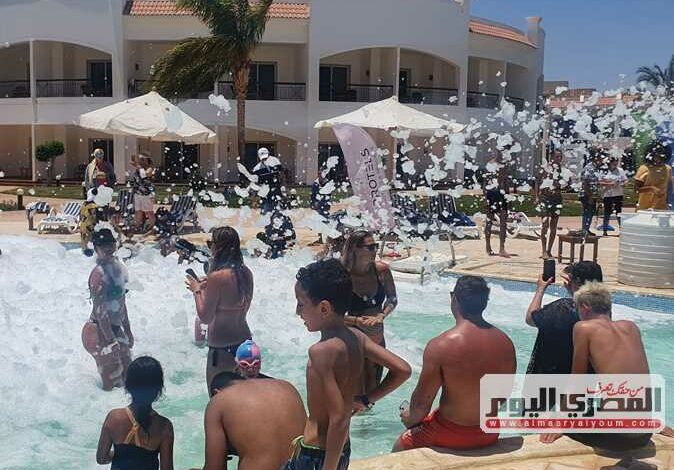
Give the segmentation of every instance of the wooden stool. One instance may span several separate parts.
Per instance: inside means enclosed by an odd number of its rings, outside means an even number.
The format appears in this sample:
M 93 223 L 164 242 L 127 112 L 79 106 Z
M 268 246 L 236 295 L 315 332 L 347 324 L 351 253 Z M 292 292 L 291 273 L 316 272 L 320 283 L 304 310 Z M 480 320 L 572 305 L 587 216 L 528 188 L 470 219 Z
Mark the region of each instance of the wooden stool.
M 563 256 L 563 246 L 564 242 L 569 243 L 570 247 L 570 257 L 568 257 L 571 263 L 573 263 L 575 259 L 575 246 L 580 244 L 580 252 L 579 261 L 584 261 L 584 255 L 585 245 L 588 244 L 593 245 L 593 260 L 596 264 L 598 253 L 598 245 L 599 237 L 595 236 L 585 236 L 563 235 L 558 235 L 558 262 L 562 264 Z

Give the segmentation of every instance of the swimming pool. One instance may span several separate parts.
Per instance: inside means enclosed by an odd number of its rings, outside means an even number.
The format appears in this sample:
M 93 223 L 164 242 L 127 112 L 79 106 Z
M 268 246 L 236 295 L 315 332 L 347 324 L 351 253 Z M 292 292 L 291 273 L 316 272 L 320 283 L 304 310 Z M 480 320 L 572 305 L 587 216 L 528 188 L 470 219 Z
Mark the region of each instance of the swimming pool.
M 94 261 L 51 240 L 1 236 L 0 241 L 0 324 L 4 338 L 0 354 L 0 452 L 3 469 L 55 468 L 96 469 L 95 452 L 101 424 L 108 410 L 128 403 L 123 391 L 101 392 L 93 359 L 83 350 L 80 339 L 81 326 L 90 314 L 86 281 Z M 173 421 L 176 435 L 175 460 L 177 470 L 203 465 L 203 435 L 202 414 L 207 401 L 204 379 L 206 349 L 197 349 L 191 342 L 194 311 L 193 298 L 183 286 L 184 266 L 177 266 L 175 257 L 162 258 L 155 249 L 146 248 L 128 262 L 130 280 L 128 300 L 129 314 L 136 340 L 135 355 L 151 354 L 163 363 L 166 379 L 165 395 L 156 408 Z M 350 428 L 354 458 L 387 453 L 403 428 L 398 419 L 399 402 L 409 398 L 420 370 L 423 347 L 429 339 L 453 325 L 447 298 L 455 279 L 446 277 L 427 284 L 398 283 L 400 307 L 387 320 L 387 344 L 413 365 L 414 375 L 403 387 L 376 405 L 370 413 L 355 417 Z M 311 261 L 311 252 L 302 251 L 282 260 L 246 259 L 255 275 L 255 295 L 249 318 L 255 340 L 263 347 L 263 372 L 292 382 L 304 396 L 306 349 L 317 340 L 317 334 L 309 334 L 294 313 L 293 282 L 297 268 Z M 628 295 L 629 305 L 615 305 L 615 317 L 635 319 L 641 328 L 652 371 L 664 375 L 669 386 L 674 385 L 674 372 L 669 365 L 674 354 L 674 315 L 674 301 L 664 300 L 662 312 L 652 300 Z M 530 284 L 495 280 L 486 318 L 509 334 L 516 345 L 519 372 L 525 370 L 536 332 L 524 324 L 524 315 L 532 294 Z M 668 417 L 674 413 L 674 399 L 667 400 Z M 669 389 L 666 398 L 674 398 Z

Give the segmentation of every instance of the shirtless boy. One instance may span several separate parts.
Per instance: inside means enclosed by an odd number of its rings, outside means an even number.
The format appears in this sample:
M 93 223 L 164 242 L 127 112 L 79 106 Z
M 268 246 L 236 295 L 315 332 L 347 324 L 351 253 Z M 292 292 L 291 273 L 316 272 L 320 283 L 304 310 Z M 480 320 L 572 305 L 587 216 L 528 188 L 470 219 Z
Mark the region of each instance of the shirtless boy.
M 368 407 L 400 386 L 411 374 L 411 368 L 404 360 L 375 343 L 361 332 L 344 326 L 344 318 L 351 297 L 352 285 L 349 274 L 338 260 L 330 259 L 313 263 L 299 270 L 295 287 L 297 302 L 297 312 L 310 332 L 321 332 L 321 339 L 309 348 L 307 370 L 307 398 L 309 415 L 304 430 L 304 435 L 294 440 L 293 453 L 285 468 L 287 470 L 343 470 L 348 468 L 350 455 L 349 428 L 351 415 Z M 358 395 L 364 358 L 389 369 L 386 378 L 368 395 Z
M 572 368 L 572 374 L 588 374 L 591 366 L 596 374 L 649 374 L 649 367 L 639 328 L 630 320 L 612 321 L 611 293 L 600 283 L 590 282 L 581 287 L 574 295 L 575 304 L 581 320 L 573 327 L 573 342 L 574 348 Z M 588 445 L 613 450 L 624 450 L 642 447 L 650 441 L 651 433 L 615 434 L 591 433 L 593 434 L 566 434 L 571 438 Z M 554 442 L 562 434 L 548 434 L 542 441 L 546 443 Z

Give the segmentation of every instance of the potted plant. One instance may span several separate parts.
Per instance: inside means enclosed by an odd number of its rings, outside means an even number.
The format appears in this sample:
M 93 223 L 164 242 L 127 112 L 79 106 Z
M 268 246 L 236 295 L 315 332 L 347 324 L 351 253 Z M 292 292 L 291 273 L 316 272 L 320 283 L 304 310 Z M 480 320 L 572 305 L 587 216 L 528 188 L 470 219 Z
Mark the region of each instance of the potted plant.
M 59 141 L 48 141 L 36 147 L 36 159 L 47 164 L 47 172 L 48 184 L 50 187 L 52 181 L 53 161 L 56 158 L 64 154 L 64 144 Z

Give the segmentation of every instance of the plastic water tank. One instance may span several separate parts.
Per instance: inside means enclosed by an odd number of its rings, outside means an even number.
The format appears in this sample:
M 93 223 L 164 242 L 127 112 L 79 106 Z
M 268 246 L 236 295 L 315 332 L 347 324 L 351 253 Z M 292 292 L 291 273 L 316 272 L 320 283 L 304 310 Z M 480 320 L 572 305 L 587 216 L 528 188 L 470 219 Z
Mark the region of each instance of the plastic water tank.
M 618 279 L 621 283 L 634 286 L 657 288 L 674 288 L 674 211 L 638 211 L 635 215 L 623 214 L 627 216 L 622 225 L 620 236 L 620 244 L 618 262 Z

